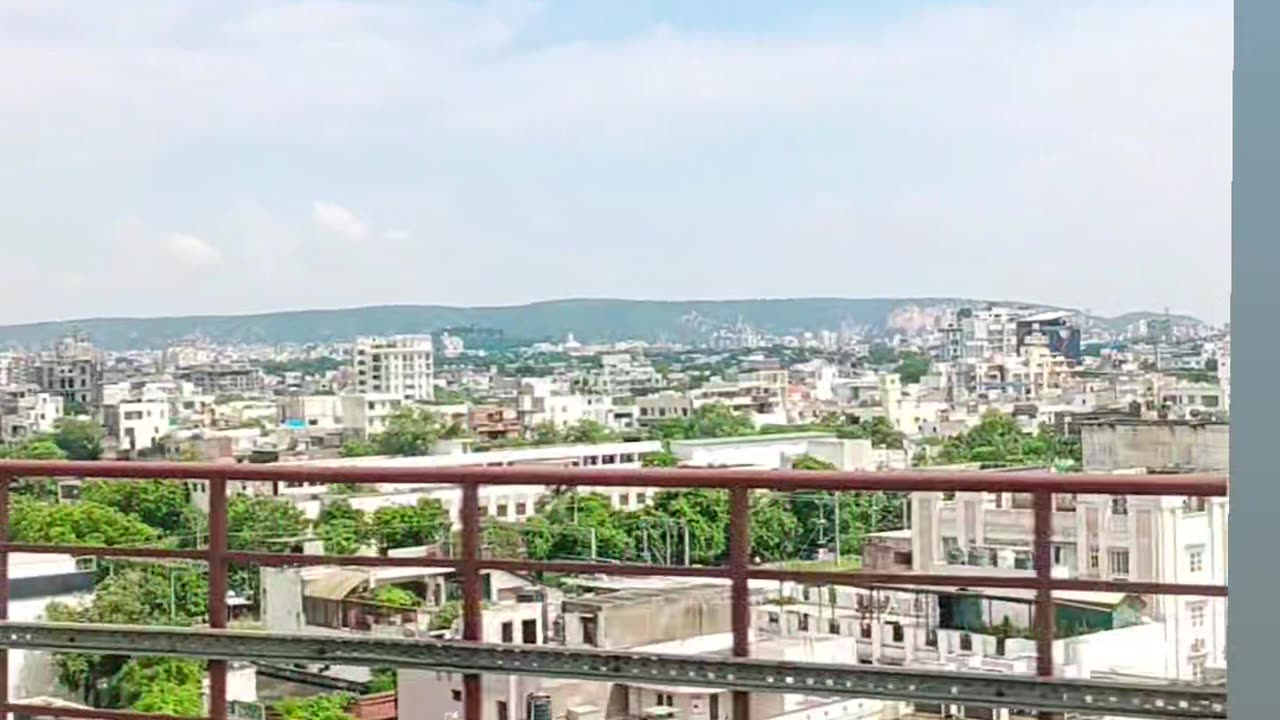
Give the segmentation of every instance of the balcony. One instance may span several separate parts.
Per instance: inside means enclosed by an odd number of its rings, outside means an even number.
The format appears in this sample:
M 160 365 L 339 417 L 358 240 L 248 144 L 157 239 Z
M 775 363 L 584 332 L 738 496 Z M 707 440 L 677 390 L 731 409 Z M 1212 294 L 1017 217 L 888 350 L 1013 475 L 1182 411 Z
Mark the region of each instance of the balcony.
M 639 677 L 656 684 L 716 688 L 733 691 L 734 720 L 750 720 L 749 693 L 819 692 L 830 696 L 1041 709 L 1047 711 L 1119 716 L 1226 718 L 1228 711 L 1225 689 L 1069 680 L 1054 677 L 1054 591 L 1096 591 L 1226 597 L 1225 586 L 1060 579 L 1052 576 L 1049 559 L 1053 493 L 1198 496 L 1226 496 L 1225 476 L 1067 476 L 1055 474 L 774 472 L 685 469 L 568 470 L 560 467 L 486 467 L 437 469 L 394 467 L 331 468 L 181 463 L 0 461 L 0 621 L 9 616 L 8 554 L 19 552 L 106 558 L 152 558 L 207 563 L 209 628 L 183 628 L 0 622 L 0 647 L 10 649 L 196 658 L 208 661 L 209 713 L 216 720 L 228 718 L 227 663 L 233 660 L 284 663 L 346 663 L 463 672 L 463 708 L 467 720 L 482 720 L 482 674 L 489 673 L 628 683 Z M 1034 589 L 1035 676 L 971 671 L 939 673 L 918 668 L 751 660 L 751 580 L 787 583 L 870 586 L 908 582 L 913 586 Z M 1037 540 L 1035 574 L 1014 576 L 786 570 L 750 564 L 750 502 L 753 491 L 820 491 L 959 492 L 994 491 L 1030 493 L 1034 499 L 1031 527 Z M 530 573 L 702 578 L 727 583 L 731 599 L 732 657 L 688 656 L 554 647 L 485 644 L 482 635 L 482 570 Z M 728 564 L 724 566 L 674 566 L 586 561 L 538 561 L 489 558 L 481 554 L 481 485 L 585 487 L 716 488 L 729 490 Z M 231 550 L 228 543 L 228 483 L 261 482 L 285 484 L 320 480 L 333 484 L 431 484 L 460 487 L 461 552 L 457 557 L 341 556 Z M 463 641 L 250 632 L 228 629 L 228 575 L 232 564 L 280 567 L 332 566 L 450 568 L 461 576 Z M 59 478 L 93 477 L 123 482 L 152 478 L 197 480 L 208 485 L 208 547 L 197 549 L 43 545 L 8 542 L 11 481 L 29 476 Z M 9 701 L 6 682 L 0 682 L 0 712 L 126 720 L 144 716 L 122 711 L 63 712 Z

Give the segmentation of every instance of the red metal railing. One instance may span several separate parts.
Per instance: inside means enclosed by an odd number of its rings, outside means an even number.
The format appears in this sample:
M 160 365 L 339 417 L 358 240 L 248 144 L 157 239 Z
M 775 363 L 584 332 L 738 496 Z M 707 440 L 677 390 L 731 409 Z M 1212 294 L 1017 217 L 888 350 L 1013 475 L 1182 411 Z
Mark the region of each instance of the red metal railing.
M 13 552 L 70 554 L 80 556 L 204 560 L 209 566 L 209 614 L 211 628 L 226 628 L 228 568 L 232 563 L 270 566 L 363 565 L 455 568 L 461 575 L 463 594 L 463 642 L 481 642 L 482 570 L 719 578 L 730 580 L 733 656 L 748 657 L 750 621 L 748 580 L 757 579 L 854 586 L 907 582 L 913 585 L 1035 589 L 1034 629 L 1038 676 L 1053 676 L 1053 590 L 1074 590 L 1226 597 L 1226 586 L 1053 578 L 1051 574 L 1050 540 L 1054 494 L 1092 494 L 1209 497 L 1228 495 L 1227 477 L 1214 475 L 1092 475 L 908 472 L 879 473 L 625 469 L 594 470 L 523 467 L 483 467 L 432 469 L 394 468 L 339 468 L 297 465 L 195 464 L 185 463 L 0 461 L 0 621 L 8 618 L 8 555 Z M 753 490 L 795 491 L 1002 492 L 1030 494 L 1034 500 L 1034 577 L 923 573 L 815 572 L 757 568 L 750 565 L 749 493 Z M 523 485 L 724 489 L 730 492 L 729 558 L 727 567 L 700 567 L 480 558 L 481 521 L 478 490 L 481 485 Z M 227 524 L 227 482 L 233 480 L 301 483 L 453 485 L 461 486 L 461 552 L 458 558 L 366 557 L 229 551 Z M 207 480 L 209 489 L 209 541 L 207 549 L 195 550 L 28 544 L 8 542 L 10 484 L 14 479 L 33 476 L 71 478 Z M 76 712 L 9 703 L 7 650 L 0 650 L 0 710 L 72 717 L 137 718 L 140 714 L 108 711 Z M 210 661 L 210 714 L 214 720 L 226 720 L 226 662 Z M 464 712 L 467 720 L 481 720 L 481 676 L 464 676 Z M 734 720 L 749 720 L 748 693 L 734 692 Z

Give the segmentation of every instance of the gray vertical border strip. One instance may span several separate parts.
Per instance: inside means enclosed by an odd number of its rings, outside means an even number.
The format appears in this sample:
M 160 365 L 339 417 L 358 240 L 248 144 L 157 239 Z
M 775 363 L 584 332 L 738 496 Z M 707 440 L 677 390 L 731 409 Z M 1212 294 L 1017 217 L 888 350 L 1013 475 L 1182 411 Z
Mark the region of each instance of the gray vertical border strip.
M 1235 559 L 1228 562 L 1238 570 L 1230 584 L 1228 635 L 1228 685 L 1232 717 L 1246 720 L 1277 717 L 1278 634 L 1280 587 L 1277 570 L 1277 512 L 1280 508 L 1280 455 L 1277 451 L 1276 409 L 1280 407 L 1280 387 L 1275 370 L 1280 369 L 1280 326 L 1274 321 L 1280 309 L 1280 37 L 1280 0 L 1235 0 L 1233 99 L 1232 269 L 1232 350 L 1233 392 L 1231 446 L 1232 494 L 1229 548 L 1235 548 Z

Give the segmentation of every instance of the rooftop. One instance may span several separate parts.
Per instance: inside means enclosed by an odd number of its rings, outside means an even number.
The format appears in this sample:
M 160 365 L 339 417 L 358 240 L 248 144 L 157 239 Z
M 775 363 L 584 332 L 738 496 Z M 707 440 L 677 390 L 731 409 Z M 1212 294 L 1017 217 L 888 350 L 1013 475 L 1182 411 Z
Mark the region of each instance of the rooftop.
M 674 441 L 672 445 L 699 447 L 704 446 L 750 444 L 764 444 L 776 442 L 786 442 L 800 440 L 836 439 L 836 434 L 825 432 L 795 432 L 793 433 L 780 433 L 686 440 Z

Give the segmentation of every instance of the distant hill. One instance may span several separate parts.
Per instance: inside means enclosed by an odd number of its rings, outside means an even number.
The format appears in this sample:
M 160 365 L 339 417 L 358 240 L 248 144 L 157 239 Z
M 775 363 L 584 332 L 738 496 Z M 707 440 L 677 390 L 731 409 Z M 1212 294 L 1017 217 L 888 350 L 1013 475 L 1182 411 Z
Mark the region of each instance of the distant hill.
M 857 299 L 813 298 L 803 299 L 700 301 L 647 301 L 600 299 L 570 299 L 500 307 L 464 307 L 412 305 L 278 312 L 247 315 L 144 318 L 101 318 L 0 326 L 0 346 L 45 347 L 72 330 L 84 331 L 101 347 L 114 350 L 157 348 L 196 334 L 216 343 L 309 343 L 348 340 L 360 335 L 437 332 L 447 328 L 476 328 L 511 341 L 524 342 L 563 338 L 571 332 L 583 343 L 629 339 L 688 341 L 704 338 L 712 331 L 744 324 L 772 334 L 789 334 L 810 330 L 847 328 L 877 335 L 890 327 L 906 329 L 901 318 L 912 318 L 917 325 L 949 307 L 984 304 L 990 301 L 951 298 L 879 298 Z M 1131 313 L 1120 318 L 1090 318 L 1096 322 L 1119 331 L 1148 314 Z M 1198 323 L 1195 319 L 1175 316 L 1174 320 Z M 1035 303 L 1008 303 L 1044 307 Z

